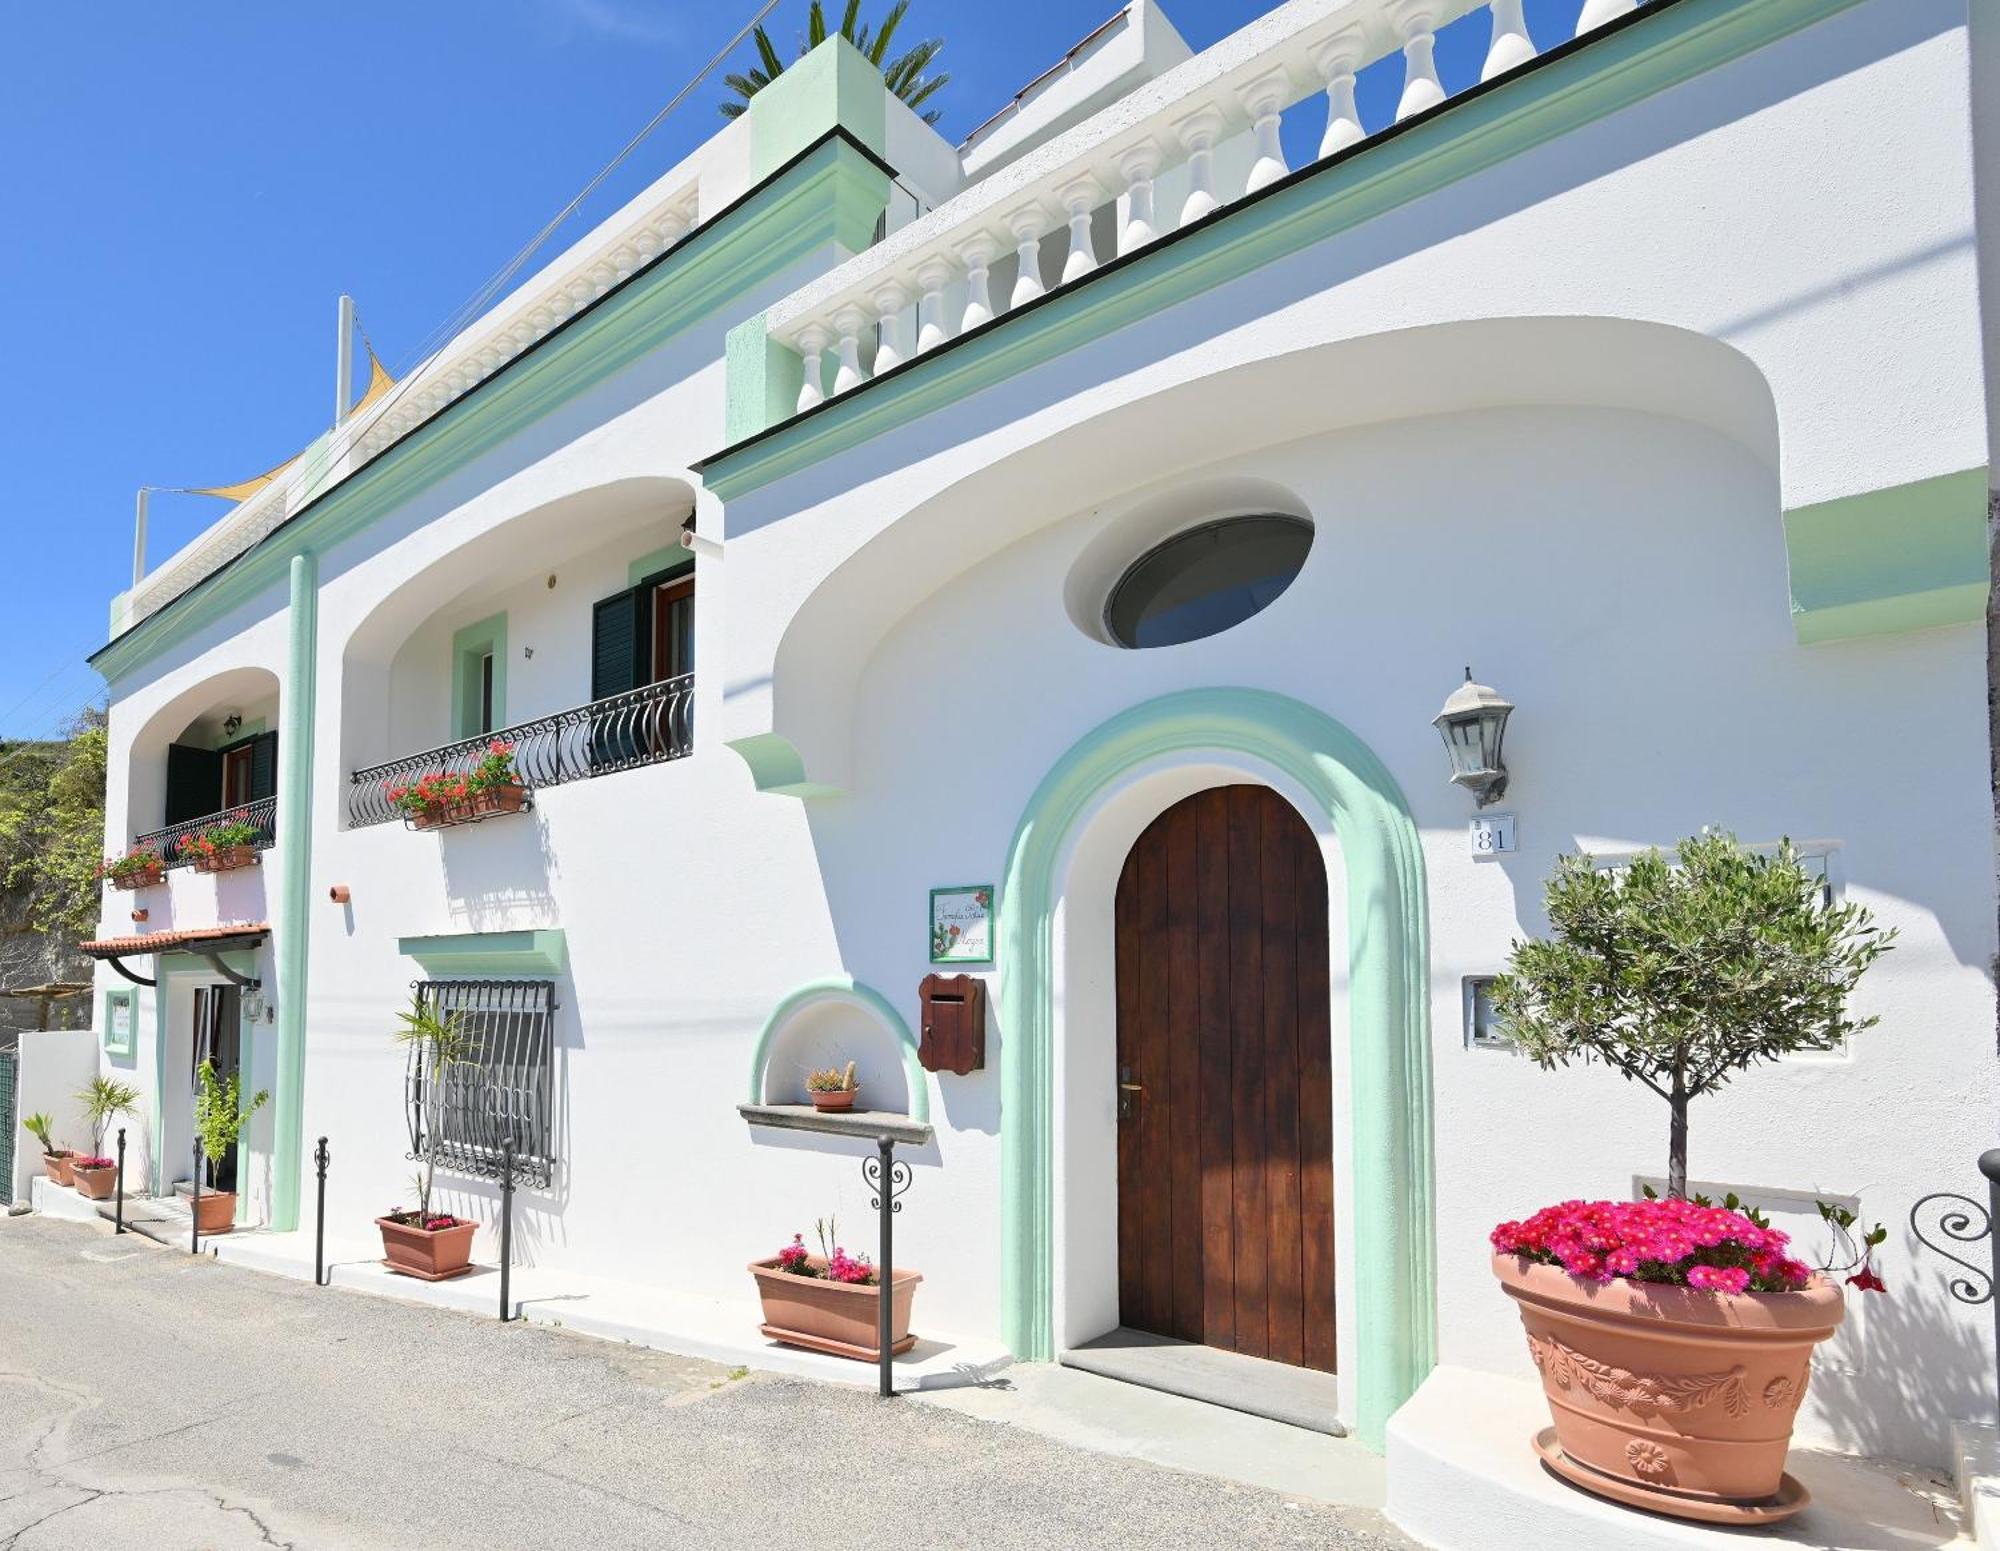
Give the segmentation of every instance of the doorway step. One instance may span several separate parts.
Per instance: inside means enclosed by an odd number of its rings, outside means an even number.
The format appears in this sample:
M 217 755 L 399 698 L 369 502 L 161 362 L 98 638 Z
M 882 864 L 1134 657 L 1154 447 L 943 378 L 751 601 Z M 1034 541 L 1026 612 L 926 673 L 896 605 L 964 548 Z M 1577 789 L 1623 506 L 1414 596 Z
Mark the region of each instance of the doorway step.
M 1059 1354 L 1060 1364 L 1104 1377 L 1262 1417 L 1335 1437 L 1346 1437 L 1347 1429 L 1338 1417 L 1338 1382 L 1332 1374 L 1253 1357 L 1121 1326 L 1105 1335 Z
M 140 1197 L 127 1195 L 123 1205 L 125 1229 L 165 1245 L 185 1248 L 189 1242 L 191 1225 L 191 1209 L 188 1200 L 177 1195 L 165 1197 Z M 116 1206 L 112 1200 L 95 1203 L 98 1216 L 106 1221 L 116 1221 Z

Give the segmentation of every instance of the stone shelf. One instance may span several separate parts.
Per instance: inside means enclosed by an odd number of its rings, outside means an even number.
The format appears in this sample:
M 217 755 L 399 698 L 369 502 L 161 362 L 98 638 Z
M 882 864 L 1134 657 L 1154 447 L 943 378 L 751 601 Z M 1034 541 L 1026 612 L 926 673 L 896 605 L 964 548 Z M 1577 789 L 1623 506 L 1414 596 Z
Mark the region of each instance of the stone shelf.
M 897 1112 L 855 1110 L 846 1112 L 821 1112 L 809 1104 L 738 1104 L 738 1111 L 750 1125 L 872 1140 L 887 1137 L 900 1144 L 923 1145 L 932 1141 L 933 1126 Z

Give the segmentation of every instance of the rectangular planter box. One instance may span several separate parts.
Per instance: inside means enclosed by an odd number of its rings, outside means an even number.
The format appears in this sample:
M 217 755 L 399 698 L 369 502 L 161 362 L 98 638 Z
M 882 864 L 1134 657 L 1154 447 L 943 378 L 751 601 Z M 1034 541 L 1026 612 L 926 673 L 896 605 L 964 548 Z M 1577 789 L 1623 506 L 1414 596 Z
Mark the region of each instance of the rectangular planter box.
M 221 873 L 259 865 L 259 855 L 256 847 L 249 845 L 240 845 L 220 849 L 211 856 L 199 856 L 191 862 L 192 869 L 201 873 Z
M 108 1200 L 115 1194 L 118 1170 L 115 1166 L 91 1169 L 72 1167 L 71 1171 L 75 1186 L 79 1193 L 92 1200 Z
M 428 1281 L 438 1281 L 465 1274 L 471 1270 L 470 1255 L 476 1224 L 463 1222 L 446 1229 L 428 1230 L 378 1217 L 376 1222 L 381 1231 L 385 1254 L 383 1262 L 391 1271 Z
M 775 1340 L 869 1362 L 879 1361 L 878 1328 L 881 1287 L 845 1284 L 814 1277 L 803 1277 L 777 1269 L 776 1257 L 753 1263 L 749 1268 L 757 1282 L 764 1313 L 763 1333 Z M 891 1348 L 893 1353 L 905 1353 L 915 1344 L 909 1326 L 914 1290 L 923 1277 L 916 1271 L 899 1268 L 894 1272 L 891 1293 Z M 808 1263 L 821 1268 L 825 1261 L 813 1256 Z
M 523 784 L 513 783 L 476 794 L 465 802 L 447 804 L 411 815 L 408 820 L 410 827 L 419 830 L 428 830 L 475 822 L 488 817 L 522 812 L 528 805 L 529 791 Z
M 131 891 L 161 883 L 165 876 L 165 867 L 163 863 L 122 877 L 112 877 L 111 882 L 114 889 L 125 891 Z

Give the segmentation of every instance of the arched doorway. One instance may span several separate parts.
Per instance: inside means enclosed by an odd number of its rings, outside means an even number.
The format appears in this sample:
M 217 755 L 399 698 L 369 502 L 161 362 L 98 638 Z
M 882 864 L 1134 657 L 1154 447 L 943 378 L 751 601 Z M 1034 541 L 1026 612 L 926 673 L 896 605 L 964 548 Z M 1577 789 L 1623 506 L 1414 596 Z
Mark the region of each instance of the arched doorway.
M 1133 844 L 1120 875 L 1115 905 L 1119 1301 L 1123 1325 L 1326 1372 L 1335 1370 L 1333 1120 L 1326 871 L 1314 833 L 1292 806 L 1267 786 L 1237 783 L 1195 793 L 1162 812 Z

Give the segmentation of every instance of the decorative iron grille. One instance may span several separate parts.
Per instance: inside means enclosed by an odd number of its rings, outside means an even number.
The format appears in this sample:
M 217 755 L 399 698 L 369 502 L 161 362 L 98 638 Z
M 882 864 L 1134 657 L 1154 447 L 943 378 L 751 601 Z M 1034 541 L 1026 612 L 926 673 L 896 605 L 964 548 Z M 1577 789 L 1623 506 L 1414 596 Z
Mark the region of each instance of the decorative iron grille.
M 547 981 L 455 981 L 418 982 L 416 992 L 425 1005 L 452 1023 L 470 1046 L 464 1057 L 434 1072 L 435 1055 L 425 1044 L 411 1044 L 406 1070 L 406 1112 L 413 1160 L 431 1157 L 442 1170 L 486 1178 L 500 1177 L 504 1143 L 512 1140 L 516 1181 L 547 1186 L 554 1166 L 552 1115 L 554 983 Z M 429 1128 L 433 1082 L 441 1084 L 435 1134 Z
M 562 784 L 686 756 L 692 751 L 693 677 L 690 673 L 509 728 L 353 772 L 348 800 L 349 820 L 354 827 L 372 826 L 402 818 L 387 793 L 429 774 L 464 774 L 477 766 L 494 740 L 511 744 L 518 778 L 531 789 Z
M 255 826 L 258 833 L 253 843 L 258 850 L 272 849 L 276 841 L 275 825 L 276 797 L 269 797 L 237 805 L 216 813 L 180 822 L 135 838 L 134 847 L 150 845 L 160 853 L 169 868 L 189 866 L 191 860 L 180 853 L 180 843 L 186 838 L 204 833 L 225 822 L 241 819 Z

